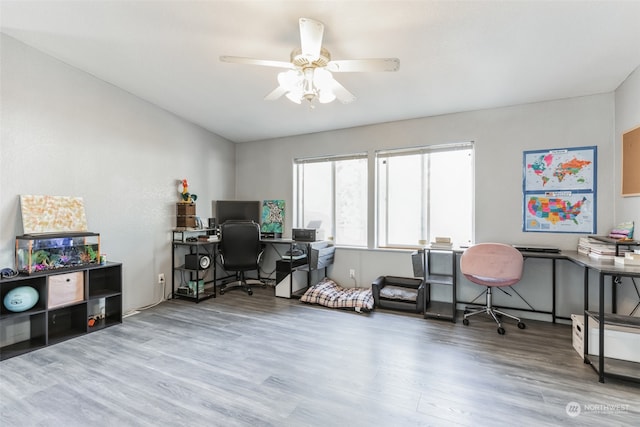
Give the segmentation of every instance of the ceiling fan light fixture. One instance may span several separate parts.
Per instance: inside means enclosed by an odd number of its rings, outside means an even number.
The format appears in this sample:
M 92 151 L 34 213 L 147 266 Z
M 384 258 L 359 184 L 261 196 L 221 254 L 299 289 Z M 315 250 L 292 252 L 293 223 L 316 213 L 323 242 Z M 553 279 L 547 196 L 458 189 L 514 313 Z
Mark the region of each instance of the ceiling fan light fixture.
M 285 96 L 291 101 L 295 103 L 300 104 L 303 97 L 303 86 L 304 78 L 300 70 L 287 70 L 289 71 L 282 72 L 278 74 L 278 84 L 286 91 Z
M 325 90 L 330 90 L 332 86 L 333 77 L 331 72 L 323 68 L 316 68 L 314 72 L 313 80 L 314 84 L 318 89 Z
M 317 99 L 321 103 L 329 103 L 335 100 L 336 96 L 333 92 L 333 85 L 334 81 L 331 73 L 323 68 L 307 67 L 307 68 L 295 70 L 289 70 L 278 74 L 278 84 L 286 91 L 285 96 L 291 101 L 299 105 L 304 99 L 310 103 Z
M 318 96 L 318 98 L 319 102 L 323 104 L 332 102 L 336 99 L 336 95 L 333 92 L 325 90 L 320 90 Z
M 314 97 L 316 93 L 316 89 L 314 83 L 314 68 L 304 68 L 303 71 L 303 78 L 302 83 L 303 91 L 305 98 Z
M 317 93 L 319 103 L 328 103 L 333 102 L 336 98 L 333 88 L 335 80 L 333 78 L 332 73 L 324 68 L 316 68 L 314 71 L 314 78 L 313 82 Z
M 277 79 L 280 86 L 290 91 L 294 91 L 301 87 L 301 80 L 302 76 L 299 70 L 289 70 L 284 72 L 280 72 Z

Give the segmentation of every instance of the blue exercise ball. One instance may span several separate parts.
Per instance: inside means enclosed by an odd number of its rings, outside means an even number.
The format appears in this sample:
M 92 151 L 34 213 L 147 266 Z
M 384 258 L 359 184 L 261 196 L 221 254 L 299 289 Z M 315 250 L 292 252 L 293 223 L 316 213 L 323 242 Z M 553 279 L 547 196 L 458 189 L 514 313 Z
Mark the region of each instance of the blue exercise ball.
M 22 312 L 30 309 L 35 306 L 39 299 L 39 294 L 35 288 L 28 286 L 20 286 L 9 291 L 4 298 L 4 305 L 7 310 L 14 312 Z

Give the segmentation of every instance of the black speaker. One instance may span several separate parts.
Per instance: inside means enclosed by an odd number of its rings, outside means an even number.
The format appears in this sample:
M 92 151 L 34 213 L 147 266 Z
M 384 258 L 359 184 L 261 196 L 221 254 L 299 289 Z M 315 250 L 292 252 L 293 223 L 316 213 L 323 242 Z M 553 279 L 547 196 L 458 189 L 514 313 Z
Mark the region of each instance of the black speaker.
M 209 231 L 207 231 L 207 235 L 215 235 L 216 233 L 216 229 L 217 225 L 216 222 L 216 218 L 208 218 L 208 227 Z
M 211 258 L 207 255 L 186 254 L 185 257 L 185 269 L 198 270 L 207 269 L 211 264 Z

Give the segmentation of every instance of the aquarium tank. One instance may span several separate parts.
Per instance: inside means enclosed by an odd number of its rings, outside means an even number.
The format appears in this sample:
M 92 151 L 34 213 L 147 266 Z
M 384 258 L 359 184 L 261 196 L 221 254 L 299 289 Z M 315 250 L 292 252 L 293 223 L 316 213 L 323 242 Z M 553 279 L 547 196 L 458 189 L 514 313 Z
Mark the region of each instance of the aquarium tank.
M 73 233 L 47 233 L 35 235 L 25 235 L 16 237 L 16 267 L 19 272 L 29 274 L 57 270 L 78 268 L 89 265 L 100 263 L 100 237 L 99 233 L 81 232 Z

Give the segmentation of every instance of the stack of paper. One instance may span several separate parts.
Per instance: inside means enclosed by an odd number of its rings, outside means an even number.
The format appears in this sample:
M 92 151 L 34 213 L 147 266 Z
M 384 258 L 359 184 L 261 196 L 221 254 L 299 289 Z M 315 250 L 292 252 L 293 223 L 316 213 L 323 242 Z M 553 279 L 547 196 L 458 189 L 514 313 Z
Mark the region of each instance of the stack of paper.
M 601 261 L 613 262 L 616 254 L 616 248 L 615 244 L 605 243 L 599 240 L 588 237 L 581 237 L 579 240 L 577 249 L 580 254 L 587 255 L 592 258 Z
M 589 256 L 594 259 L 602 261 L 609 261 L 613 262 L 616 252 L 615 245 L 609 245 L 603 244 L 601 245 L 592 245 L 590 249 Z
M 578 253 L 585 255 L 589 255 L 591 245 L 598 242 L 593 239 L 589 237 L 580 237 L 578 243 L 577 249 Z

